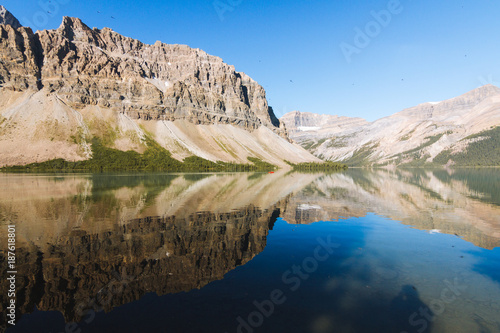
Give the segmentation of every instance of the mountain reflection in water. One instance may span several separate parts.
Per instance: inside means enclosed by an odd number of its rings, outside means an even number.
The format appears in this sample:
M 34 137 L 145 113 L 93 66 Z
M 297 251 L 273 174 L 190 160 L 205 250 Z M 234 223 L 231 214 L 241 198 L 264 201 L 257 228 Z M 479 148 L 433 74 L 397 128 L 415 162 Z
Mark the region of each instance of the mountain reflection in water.
M 497 188 L 490 185 L 496 176 L 495 170 L 371 171 L 357 169 L 335 174 L 304 174 L 279 172 L 274 174 L 156 174 L 0 175 L 1 187 L 9 190 L 0 192 L 0 215 L 2 228 L 9 224 L 17 225 L 17 304 L 19 323 L 8 332 L 64 331 L 65 322 L 81 322 L 76 326 L 86 332 L 142 331 L 207 332 L 219 330 L 236 331 L 239 323 L 235 318 L 251 313 L 253 301 L 269 298 L 270 286 L 286 288 L 281 277 L 299 255 L 309 256 L 319 237 L 327 230 L 334 235 L 341 248 L 297 293 L 288 294 L 287 303 L 274 313 L 260 331 L 289 327 L 289 331 L 333 332 L 414 331 L 425 326 L 426 332 L 457 327 L 449 323 L 434 323 L 434 313 L 423 300 L 418 285 L 430 272 L 422 272 L 423 278 L 415 277 L 415 270 L 429 255 L 420 257 L 403 239 L 390 239 L 402 233 L 415 242 L 429 242 L 429 233 L 413 235 L 410 228 L 390 229 L 395 223 L 378 216 L 384 216 L 422 230 L 459 236 L 468 242 L 452 245 L 471 252 L 481 252 L 472 269 L 494 280 L 498 278 L 498 251 L 492 249 L 500 246 L 500 199 Z M 493 332 L 498 325 L 485 310 L 470 321 Z M 415 256 L 407 265 L 387 264 L 398 256 L 390 254 L 394 246 L 404 262 L 404 255 Z M 368 230 L 374 230 L 371 237 L 384 245 L 366 253 Z M 446 285 L 433 285 L 423 295 L 439 294 Z M 446 261 L 448 248 L 435 262 Z M 3 293 L 0 298 L 4 313 L 7 300 Z M 7 280 L 2 276 L 1 289 L 7 291 Z M 6 233 L 1 233 L 0 244 L 7 244 Z M 1 251 L 0 260 L 5 268 L 6 253 Z M 363 218 L 360 224 L 350 223 L 350 218 Z M 89 324 L 89 309 L 97 311 Z M 498 301 L 487 304 L 495 312 Z M 429 309 L 427 317 L 419 313 L 419 309 Z M 432 251 L 441 248 L 431 241 Z M 267 238 L 276 225 L 272 241 Z M 411 326 L 409 319 L 416 311 L 416 316 Z M 7 324 L 2 315 L 0 328 Z M 327 294 L 321 287 L 325 278 Z M 447 246 L 454 238 L 443 239 Z M 449 279 L 464 275 L 456 272 Z

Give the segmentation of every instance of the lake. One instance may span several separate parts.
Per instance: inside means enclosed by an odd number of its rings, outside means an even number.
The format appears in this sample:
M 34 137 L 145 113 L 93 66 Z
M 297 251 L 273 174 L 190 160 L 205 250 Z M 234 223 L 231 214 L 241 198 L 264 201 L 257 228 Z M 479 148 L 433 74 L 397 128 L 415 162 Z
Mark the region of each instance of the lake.
M 0 174 L 0 223 L 1 305 L 0 332 L 32 332 L 313 332 L 500 332 L 500 169 L 423 170 L 374 170 L 352 169 L 342 173 L 326 174 L 276 173 L 192 174 Z M 8 225 L 15 225 L 15 327 L 7 325 L 9 304 Z

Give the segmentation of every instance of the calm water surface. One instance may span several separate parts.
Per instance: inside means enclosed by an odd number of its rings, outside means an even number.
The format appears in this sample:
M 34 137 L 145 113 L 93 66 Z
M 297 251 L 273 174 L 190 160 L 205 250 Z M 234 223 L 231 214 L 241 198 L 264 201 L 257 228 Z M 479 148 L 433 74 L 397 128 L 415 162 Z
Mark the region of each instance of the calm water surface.
M 0 331 L 15 332 L 310 332 L 500 332 L 500 172 L 496 169 L 481 170 L 350 171 L 334 174 L 179 174 L 120 174 L 36 175 L 0 174 L 0 228 L 1 306 Z M 6 324 L 7 289 L 7 225 L 16 224 L 16 297 L 17 315 L 15 328 Z

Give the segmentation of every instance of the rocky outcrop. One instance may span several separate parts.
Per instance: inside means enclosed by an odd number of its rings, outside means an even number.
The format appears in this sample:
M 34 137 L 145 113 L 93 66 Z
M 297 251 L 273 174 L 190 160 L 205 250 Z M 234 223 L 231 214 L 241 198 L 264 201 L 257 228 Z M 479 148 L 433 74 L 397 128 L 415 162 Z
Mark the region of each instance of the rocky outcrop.
M 0 24 L 13 26 L 11 27 L 15 28 L 19 28 L 22 26 L 18 20 L 7 10 L 4 6 L 0 5 Z
M 13 75 L 2 75 L 5 86 L 14 90 L 43 89 L 57 96 L 70 107 L 80 109 L 87 105 L 99 105 L 125 114 L 133 119 L 160 120 L 186 119 L 197 124 L 211 124 L 216 123 L 233 124 L 249 129 L 255 129 L 263 125 L 286 137 L 284 129 L 279 127 L 279 122 L 268 105 L 264 89 L 244 73 L 236 72 L 233 66 L 227 65 L 219 58 L 183 45 L 168 45 L 160 42 L 150 45 L 121 35 L 109 29 L 90 29 L 80 19 L 64 17 L 61 26 L 55 30 L 44 30 L 33 34 L 27 27 L 19 31 L 13 27 L 2 26 L 1 44 L 9 47 L 2 49 L 2 57 L 9 60 L 3 67 L 3 73 L 20 73 L 23 80 Z M 27 69 L 23 72 L 18 70 L 19 66 Z
M 443 160 L 442 165 L 448 162 L 441 157 L 436 159 L 442 152 L 461 153 L 467 151 L 469 143 L 478 142 L 467 138 L 500 125 L 500 88 L 492 85 L 486 85 L 458 97 L 440 102 L 424 103 L 370 123 L 359 119 L 333 116 L 321 116 L 312 114 L 295 112 L 284 115 L 281 119 L 289 130 L 291 138 L 320 158 L 327 160 L 342 161 L 352 165 L 411 165 L 416 166 Z M 331 122 L 322 122 L 317 119 L 331 119 Z M 310 127 L 300 127 L 305 125 Z
M 219 58 L 184 45 L 170 45 L 159 42 L 149 45 L 121 35 L 109 29 L 90 28 L 77 18 L 64 17 L 59 29 L 33 32 L 30 28 L 0 24 L 0 162 L 0 166 L 25 164 L 59 158 L 75 161 L 91 157 L 90 142 L 94 136 L 103 138 L 110 147 L 122 150 L 134 150 L 140 153 L 146 149 L 145 137 L 149 135 L 179 160 L 195 155 L 214 161 L 248 163 L 247 157 L 255 157 L 283 167 L 287 166 L 284 159 L 295 163 L 319 160 L 299 146 L 291 143 L 284 126 L 275 116 L 267 102 L 265 90 L 247 75 L 226 64 Z
M 23 91 L 28 89 L 37 90 L 41 88 L 40 75 L 40 66 L 42 59 L 42 54 L 37 36 L 33 34 L 32 29 L 24 27 L 16 28 L 10 25 L 0 24 L 0 56 L 2 60 L 0 62 L 0 89 L 7 89 L 17 91 Z

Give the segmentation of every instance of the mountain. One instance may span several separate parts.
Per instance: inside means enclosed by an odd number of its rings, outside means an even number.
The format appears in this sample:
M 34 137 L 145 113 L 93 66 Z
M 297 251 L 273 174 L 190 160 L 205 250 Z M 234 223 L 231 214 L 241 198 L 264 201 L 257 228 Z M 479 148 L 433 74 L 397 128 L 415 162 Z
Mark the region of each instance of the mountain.
M 315 157 L 289 140 L 285 129 L 268 105 L 264 89 L 252 79 L 216 57 L 184 45 L 170 45 L 159 42 L 149 45 L 121 35 L 108 28 L 92 30 L 77 18 L 64 17 L 59 29 L 33 32 L 30 28 L 6 24 L 0 25 L 0 100 L 0 166 L 24 164 L 58 158 L 75 161 L 87 159 L 91 156 L 90 143 L 93 137 L 100 137 L 107 146 L 121 150 L 134 150 L 142 153 L 147 147 L 147 138 L 152 138 L 179 160 L 195 155 L 213 161 L 247 163 L 247 157 L 254 157 L 285 167 L 284 158 L 293 162 L 317 161 Z
M 500 165 L 500 126 L 500 93 L 500 88 L 492 85 L 486 85 L 458 97 L 440 102 L 425 103 L 402 111 L 391 116 L 382 118 L 373 122 L 368 122 L 358 118 L 317 115 L 295 111 L 285 115 L 280 119 L 287 127 L 290 137 L 316 156 L 326 160 L 341 161 L 353 166 L 370 165 L 380 166 L 397 165 L 415 166 L 432 165 Z
M 13 28 L 17 28 L 21 27 L 21 24 L 4 6 L 0 5 L 0 24 L 9 25 L 13 27 Z
M 354 129 L 369 123 L 361 118 L 355 118 L 332 115 L 323 115 L 306 112 L 293 111 L 283 115 L 280 120 L 284 123 L 291 138 L 298 142 L 307 149 L 314 149 L 314 146 L 318 145 L 337 133 L 340 133 L 349 129 Z

